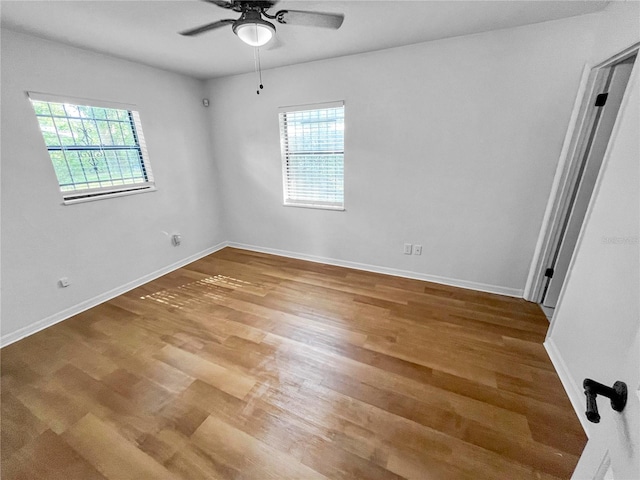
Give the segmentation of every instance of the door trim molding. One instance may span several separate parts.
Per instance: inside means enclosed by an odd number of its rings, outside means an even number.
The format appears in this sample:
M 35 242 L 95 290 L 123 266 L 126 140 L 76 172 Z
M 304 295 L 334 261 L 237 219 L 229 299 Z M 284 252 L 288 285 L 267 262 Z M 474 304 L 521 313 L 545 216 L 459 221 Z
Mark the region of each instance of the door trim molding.
M 606 79 L 605 70 L 629 57 L 639 54 L 640 43 L 636 43 L 618 54 L 597 65 L 586 64 L 583 70 L 572 112 L 560 155 L 549 198 L 535 248 L 523 294 L 523 299 L 537 303 L 541 302 L 545 283 L 545 271 L 550 263 L 561 238 L 562 225 L 568 212 L 571 193 L 576 182 L 580 164 L 588 139 L 585 128 L 597 113 L 593 103 Z
M 558 239 L 560 223 L 562 219 L 561 210 L 563 193 L 568 189 L 571 161 L 575 158 L 578 147 L 576 137 L 582 128 L 586 120 L 586 98 L 591 98 L 595 86 L 593 68 L 588 64 L 584 66 L 572 112 L 552 185 L 541 228 L 536 245 L 523 295 L 525 300 L 537 303 L 541 301 L 546 266 L 552 254 Z

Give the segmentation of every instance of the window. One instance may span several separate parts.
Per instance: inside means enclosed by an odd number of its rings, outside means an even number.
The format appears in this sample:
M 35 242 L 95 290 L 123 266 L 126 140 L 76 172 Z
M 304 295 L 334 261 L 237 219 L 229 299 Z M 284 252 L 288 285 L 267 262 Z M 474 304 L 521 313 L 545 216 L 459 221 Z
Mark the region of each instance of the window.
M 154 186 L 138 112 L 131 107 L 115 104 L 96 105 L 94 101 L 69 101 L 43 94 L 29 93 L 30 98 L 66 204 L 70 203 L 152 190 Z
M 279 114 L 281 145 L 283 168 L 284 204 L 288 205 L 344 210 L 344 102 L 335 102 L 325 104 L 281 108 Z

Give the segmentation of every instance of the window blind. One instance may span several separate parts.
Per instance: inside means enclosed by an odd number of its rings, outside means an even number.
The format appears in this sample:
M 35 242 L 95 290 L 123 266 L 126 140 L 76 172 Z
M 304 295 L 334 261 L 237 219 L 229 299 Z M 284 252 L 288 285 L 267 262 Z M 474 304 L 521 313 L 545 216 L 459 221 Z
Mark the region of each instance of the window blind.
M 283 168 L 284 204 L 288 205 L 307 206 L 321 208 L 344 209 L 344 102 L 333 102 L 332 103 L 297 107 L 283 107 L 279 112 L 281 147 Z

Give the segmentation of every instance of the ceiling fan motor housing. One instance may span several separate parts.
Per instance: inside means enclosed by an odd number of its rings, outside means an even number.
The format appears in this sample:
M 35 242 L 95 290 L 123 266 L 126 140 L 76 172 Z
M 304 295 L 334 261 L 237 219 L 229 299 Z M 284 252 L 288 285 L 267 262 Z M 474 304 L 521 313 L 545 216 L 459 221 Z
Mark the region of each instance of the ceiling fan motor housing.
M 242 12 L 249 10 L 254 10 L 259 11 L 268 9 L 274 6 L 278 1 L 262 0 L 236 0 L 229 2 L 229 8 L 235 11 Z

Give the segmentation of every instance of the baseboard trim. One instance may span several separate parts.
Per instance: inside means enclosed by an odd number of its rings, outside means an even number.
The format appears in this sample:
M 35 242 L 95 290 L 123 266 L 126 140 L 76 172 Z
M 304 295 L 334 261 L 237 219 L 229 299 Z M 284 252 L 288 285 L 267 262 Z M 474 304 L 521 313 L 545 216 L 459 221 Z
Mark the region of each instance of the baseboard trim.
M 567 366 L 560 352 L 552 338 L 547 338 L 543 344 L 570 401 L 588 438 L 589 434 L 590 425 L 584 414 L 585 404 L 585 398 L 583 390 L 573 380 L 570 374 Z
M 321 263 L 371 272 L 431 282 L 478 291 L 513 297 L 522 298 L 523 290 L 437 276 L 386 267 L 341 260 L 258 246 L 232 242 L 222 242 L 218 244 L 128 283 L 75 305 L 16 331 L 0 336 L 0 349 L 19 340 L 105 302 L 201 258 L 216 252 L 228 246 L 235 248 L 314 262 Z
M 419 280 L 490 293 L 513 297 L 522 298 L 523 294 L 523 290 L 486 284 L 431 275 L 410 271 L 348 261 L 341 260 L 325 257 L 303 254 L 294 252 L 233 242 L 227 242 L 229 247 L 303 260 L 366 271 Z
M 19 340 L 51 326 L 127 292 L 164 275 L 206 256 L 216 252 L 227 246 L 227 242 L 220 243 L 153 272 L 144 276 L 73 306 L 18 330 L 7 334 L 0 337 L 0 347 L 4 347 Z

